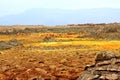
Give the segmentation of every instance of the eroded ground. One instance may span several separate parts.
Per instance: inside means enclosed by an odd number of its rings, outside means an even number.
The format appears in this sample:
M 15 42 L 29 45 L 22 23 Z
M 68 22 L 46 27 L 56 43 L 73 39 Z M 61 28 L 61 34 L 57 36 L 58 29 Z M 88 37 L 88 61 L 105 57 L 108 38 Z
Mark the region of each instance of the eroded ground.
M 24 33 L 20 34 L 0 35 L 0 41 L 8 41 L 12 39 L 15 39 L 19 41 L 24 45 L 22 46 L 14 47 L 10 49 L 2 50 L 0 52 L 0 80 L 36 80 L 35 78 L 41 77 L 45 79 L 46 80 L 76 80 L 80 75 L 83 72 L 84 68 L 86 65 L 94 63 L 94 60 L 99 51 L 112 51 L 118 54 L 120 53 L 120 41 L 118 40 L 108 40 L 102 39 L 100 38 L 96 40 L 95 38 L 85 37 L 86 38 L 79 37 L 87 34 L 82 32 L 82 33 L 36 33 Z
M 92 51 L 94 53 L 90 53 L 86 52 L 88 54 L 83 54 L 83 52 L 81 51 L 77 52 L 77 51 L 44 51 L 39 51 L 31 49 L 21 48 L 15 48 L 17 49 L 12 49 L 7 51 L 3 51 L 3 55 L 2 53 L 0 57 L 1 70 L 0 68 L 1 74 L 2 75 L 7 77 L 4 78 L 12 79 L 17 78 L 21 78 L 26 80 L 31 77 L 34 77 L 40 75 L 46 79 L 48 78 L 49 79 L 51 78 L 53 80 L 60 79 L 64 80 L 68 80 L 72 79 L 74 80 L 80 75 L 83 70 L 85 66 L 86 65 L 92 63 L 95 55 L 96 54 Z

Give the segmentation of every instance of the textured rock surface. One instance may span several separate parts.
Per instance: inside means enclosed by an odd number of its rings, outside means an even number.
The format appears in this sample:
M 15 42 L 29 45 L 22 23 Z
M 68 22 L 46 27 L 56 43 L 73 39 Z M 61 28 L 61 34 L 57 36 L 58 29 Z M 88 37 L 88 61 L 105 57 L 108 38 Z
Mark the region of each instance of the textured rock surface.
M 82 74 L 77 80 L 120 80 L 120 56 L 113 54 L 115 53 L 105 52 L 100 52 L 102 53 L 98 54 L 95 61 L 96 61 L 94 65 L 90 65 L 86 66 L 85 70 Z
M 15 39 L 12 39 L 8 41 L 0 41 L 0 50 L 4 50 L 12 48 L 18 46 L 23 46 L 20 41 L 19 41 Z

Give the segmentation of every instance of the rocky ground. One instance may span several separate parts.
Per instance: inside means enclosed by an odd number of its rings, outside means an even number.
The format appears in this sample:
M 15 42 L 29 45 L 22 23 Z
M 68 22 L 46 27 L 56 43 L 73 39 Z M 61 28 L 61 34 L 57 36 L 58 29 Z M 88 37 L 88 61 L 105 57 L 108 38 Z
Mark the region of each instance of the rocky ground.
M 102 52 L 99 54 L 97 56 L 95 61 L 96 61 L 94 65 L 92 65 L 86 66 L 85 70 L 82 74 L 77 80 L 120 80 L 120 56 L 118 55 L 113 54 L 115 53 L 105 52 L 106 51 Z
M 35 51 L 30 48 L 16 47 L 17 48 L 8 49 L 10 50 L 5 50 L 0 52 L 0 80 L 42 80 L 37 78 L 41 78 L 41 77 L 46 80 L 76 80 L 83 71 L 85 66 L 94 62 L 94 58 L 96 54 L 95 52 L 91 53 L 86 52 L 84 55 L 82 51 L 81 52 L 73 51 L 74 52 L 64 51 Z
M 119 80 L 119 67 L 117 66 L 120 66 L 119 61 L 119 57 L 116 56 L 115 57 L 113 53 L 112 56 L 107 54 L 107 55 L 103 53 L 99 55 L 97 56 L 97 54 L 102 50 L 112 50 L 120 54 L 120 45 L 119 47 L 120 41 L 119 43 L 120 35 L 120 24 L 105 24 L 101 25 L 95 24 L 97 25 L 92 25 L 86 24 L 88 25 L 76 25 L 74 28 L 74 25 L 63 27 L 65 28 L 59 27 L 29 27 L 31 26 L 25 27 L 12 26 L 10 27 L 0 27 L 0 80 L 92 80 L 110 80 L 108 79 L 115 80 Z M 78 41 L 75 46 L 72 41 Z M 52 42 L 56 42 L 55 44 L 51 44 Z M 105 42 L 100 43 L 102 42 L 101 41 L 107 41 Z M 85 68 L 86 65 L 91 65 L 86 67 Z M 107 43 L 107 42 L 111 42 L 112 43 Z M 59 44 L 63 44 L 64 45 L 59 45 Z M 87 44 L 87 40 L 89 41 Z M 95 43 L 95 41 L 99 41 L 97 42 Z M 97 57 L 96 59 L 95 60 L 96 55 Z M 86 42 L 82 41 L 85 40 Z M 86 43 L 86 45 L 83 44 Z M 67 43 L 70 42 L 69 44 Z M 94 64 L 92 65 L 89 64 Z M 92 43 L 91 42 L 92 39 Z

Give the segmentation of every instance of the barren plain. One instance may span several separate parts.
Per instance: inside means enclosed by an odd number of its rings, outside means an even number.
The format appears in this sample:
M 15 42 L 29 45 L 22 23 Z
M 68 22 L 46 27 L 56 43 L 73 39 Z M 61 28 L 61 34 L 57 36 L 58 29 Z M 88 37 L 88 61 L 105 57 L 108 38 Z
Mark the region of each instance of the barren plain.
M 75 24 L 64 26 L 57 26 L 53 27 L 43 26 L 36 25 L 38 26 L 26 26 L 21 25 L 5 26 L 1 26 L 0 29 L 0 80 L 42 80 L 40 79 L 47 80 L 75 80 L 80 76 L 84 69 L 86 65 L 88 65 L 94 63 L 95 58 L 97 54 L 101 51 L 109 51 L 113 52 L 117 54 L 120 54 L 120 24 L 118 23 L 113 23 L 109 24 L 83 24 L 73 25 Z

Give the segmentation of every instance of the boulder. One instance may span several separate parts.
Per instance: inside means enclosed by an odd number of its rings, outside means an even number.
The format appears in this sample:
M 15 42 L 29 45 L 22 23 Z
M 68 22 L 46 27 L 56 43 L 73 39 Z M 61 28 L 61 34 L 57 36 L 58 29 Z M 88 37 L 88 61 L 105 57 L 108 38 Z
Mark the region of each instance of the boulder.
M 95 64 L 93 65 L 86 66 L 84 71 L 81 76 L 78 76 L 80 77 L 76 80 L 120 80 L 120 56 L 116 55 L 115 54 L 110 52 L 107 52 L 103 51 L 105 52 L 100 52 L 97 56 L 95 60 Z
M 4 50 L 12 48 L 18 46 L 23 46 L 21 42 L 15 39 L 12 39 L 8 41 L 0 41 L 0 50 Z

